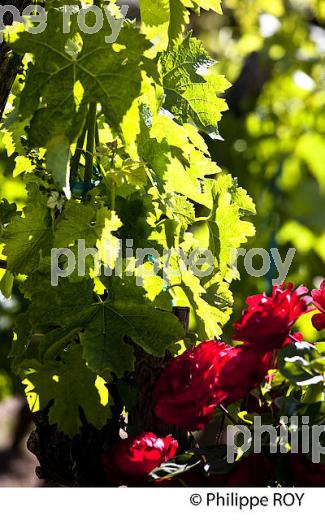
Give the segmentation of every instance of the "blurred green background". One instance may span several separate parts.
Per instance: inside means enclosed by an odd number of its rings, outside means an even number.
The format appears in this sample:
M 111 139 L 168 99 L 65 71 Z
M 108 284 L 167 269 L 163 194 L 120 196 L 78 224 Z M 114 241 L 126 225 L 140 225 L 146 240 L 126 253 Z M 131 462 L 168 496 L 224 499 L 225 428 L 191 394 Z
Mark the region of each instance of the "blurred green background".
M 210 53 L 219 63 L 218 68 L 234 86 L 227 93 L 229 109 L 220 123 L 220 132 L 224 141 L 208 141 L 212 156 L 224 170 L 231 172 L 254 199 L 258 213 L 253 220 L 256 227 L 256 236 L 248 242 L 247 248 L 278 248 L 283 260 L 291 246 L 297 250 L 286 280 L 314 287 L 325 274 L 325 88 L 325 0 L 223 0 L 224 16 L 214 16 L 208 13 L 192 20 L 194 33 L 199 36 Z M 272 279 L 277 279 L 278 272 L 274 265 L 265 278 L 256 278 L 246 275 L 242 258 L 238 262 L 242 280 L 232 285 L 235 298 L 235 317 L 239 315 L 247 295 L 270 289 Z M 301 325 L 311 341 L 317 336 L 305 322 Z M 260 268 L 262 260 L 257 257 L 255 268 Z

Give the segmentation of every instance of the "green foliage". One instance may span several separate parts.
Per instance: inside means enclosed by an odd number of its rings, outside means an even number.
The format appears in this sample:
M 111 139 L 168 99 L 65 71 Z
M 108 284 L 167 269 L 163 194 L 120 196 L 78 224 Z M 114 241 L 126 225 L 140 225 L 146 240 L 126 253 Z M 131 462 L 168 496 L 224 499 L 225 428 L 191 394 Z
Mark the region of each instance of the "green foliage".
M 324 344 L 317 344 L 314 346 L 306 342 L 299 342 L 292 344 L 279 351 L 278 362 L 278 367 L 281 373 L 291 382 L 299 386 L 316 385 L 323 382 L 324 378 L 324 368 L 325 364 L 324 351 Z
M 229 85 L 199 41 L 183 31 L 191 10 L 210 9 L 220 13 L 220 1 L 181 0 L 151 3 L 141 0 L 141 27 L 126 21 L 114 45 L 104 41 L 108 27 L 93 35 L 80 33 L 73 14 L 70 34 L 61 34 L 62 12 L 51 3 L 46 32 L 34 36 L 20 27 L 7 38 L 15 53 L 25 54 L 22 73 L 14 86 L 1 130 L 10 163 L 8 177 L 15 176 L 28 192 L 17 208 L 4 200 L 0 207 L 1 225 L 0 243 L 8 268 L 1 289 L 9 296 L 14 276 L 16 289 L 25 297 L 26 307 L 16 320 L 14 342 L 10 353 L 13 369 L 26 383 L 29 402 L 43 408 L 49 405 L 49 420 L 70 436 L 77 434 L 84 419 L 100 429 L 108 419 L 110 403 L 106 400 L 104 406 L 96 384 L 114 380 L 118 388 L 123 386 L 123 379 L 133 374 L 140 353 L 162 359 L 190 343 L 219 336 L 231 313 L 232 303 L 230 284 L 239 274 L 231 267 L 231 252 L 254 234 L 254 227 L 245 219 L 255 211 L 251 198 L 229 174 L 224 174 L 210 156 L 200 131 L 219 138 L 218 123 L 226 106 L 223 96 Z M 81 240 L 87 248 L 98 248 L 98 259 L 88 255 L 81 278 L 76 271 L 53 287 L 51 283 L 51 248 L 69 248 L 77 258 Z M 187 265 L 183 270 L 181 252 L 194 259 L 198 249 L 210 248 L 213 254 L 212 268 L 206 272 L 206 264 L 199 264 L 202 275 Z M 134 248 L 156 249 L 158 271 L 153 273 L 153 262 L 148 252 L 140 263 L 134 251 L 127 255 L 126 240 L 133 239 Z M 172 311 L 178 305 L 191 308 L 189 333 Z M 61 255 L 58 266 L 62 271 L 69 266 L 69 258 Z
M 162 481 L 180 476 L 198 466 L 202 464 L 202 460 L 192 452 L 185 452 L 185 453 L 174 458 L 162 464 L 157 468 L 150 473 L 149 478 L 154 481 Z
M 105 425 L 110 415 L 110 408 L 108 402 L 108 391 L 103 384 L 92 371 L 88 369 L 80 354 L 80 347 L 75 345 L 65 352 L 60 363 L 55 362 L 49 363 L 45 366 L 35 362 L 34 366 L 30 366 L 26 375 L 26 394 L 32 410 L 37 412 L 38 406 L 42 408 L 53 400 L 53 404 L 50 409 L 49 416 L 49 424 L 59 424 L 65 433 L 72 436 L 78 431 L 82 424 L 79 414 L 79 407 L 83 410 L 86 420 L 99 429 Z M 42 401 L 38 403 L 38 395 Z
M 312 287 L 316 278 L 324 276 L 324 174 L 323 161 L 325 132 L 323 107 L 325 101 L 323 80 L 324 58 L 324 2 L 315 0 L 304 0 L 300 2 L 277 0 L 270 2 L 263 0 L 252 2 L 236 0 L 225 0 L 223 6 L 227 14 L 219 19 L 214 32 L 208 16 L 196 19 L 195 31 L 212 54 L 218 57 L 217 71 L 225 75 L 235 86 L 234 91 L 228 91 L 231 107 L 220 123 L 220 133 L 225 140 L 208 143 L 211 154 L 226 171 L 236 172 L 240 183 L 250 194 L 256 204 L 257 213 L 255 238 L 250 241 L 250 247 L 278 248 L 283 259 L 289 248 L 294 247 L 297 251 L 288 276 L 291 281 Z M 236 287 L 240 297 L 236 303 L 236 311 L 240 313 L 243 297 L 270 288 L 271 280 L 277 278 L 278 273 L 274 267 L 266 278 L 255 279 L 243 273 L 242 280 Z M 244 271 L 243 262 L 239 260 L 239 269 Z
M 46 199 L 38 192 L 38 187 L 35 183 L 30 186 L 30 204 L 24 209 L 24 218 L 20 215 L 13 218 L 3 232 L 3 243 L 5 243 L 4 253 L 8 258 L 8 268 L 12 274 L 27 274 L 31 272 L 39 266 L 40 258 L 41 253 L 44 249 L 48 251 L 51 243 L 51 230 L 49 212 L 46 203 Z
M 140 0 L 140 5 L 142 24 L 142 28 L 144 32 L 155 44 L 156 50 L 160 51 L 164 50 L 169 46 L 182 40 L 183 31 L 185 26 L 189 21 L 189 13 L 188 8 L 192 8 L 199 12 L 200 8 L 207 10 L 211 9 L 218 13 L 221 13 L 221 0 Z
M 199 41 L 189 36 L 184 40 L 174 46 L 172 50 L 164 54 L 162 58 L 163 76 L 163 83 L 166 96 L 164 105 L 175 117 L 177 121 L 185 123 L 192 120 L 200 130 L 206 131 L 211 137 L 218 137 L 218 122 L 221 118 L 221 112 L 226 109 L 225 101 L 217 97 L 217 93 L 223 93 L 230 85 L 225 79 L 213 70 L 214 61 L 209 56 Z

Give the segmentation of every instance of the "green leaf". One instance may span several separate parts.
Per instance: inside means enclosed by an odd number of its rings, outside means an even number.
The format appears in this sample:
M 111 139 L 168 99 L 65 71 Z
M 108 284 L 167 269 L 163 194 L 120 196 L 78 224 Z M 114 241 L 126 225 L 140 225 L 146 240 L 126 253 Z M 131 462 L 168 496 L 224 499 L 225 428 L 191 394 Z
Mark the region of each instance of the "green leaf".
M 37 332 L 47 328 L 52 329 L 56 327 L 66 328 L 72 326 L 77 327 L 78 325 L 82 327 L 83 320 L 87 318 L 92 311 L 92 306 L 94 302 L 92 291 L 93 287 L 92 281 L 88 279 L 82 279 L 74 284 L 65 279 L 57 288 L 50 285 L 50 277 L 47 275 L 46 284 L 44 280 L 29 280 L 28 296 L 31 301 L 28 311 L 29 318 L 34 327 Z
M 207 338 L 214 338 L 219 337 L 222 331 L 221 327 L 227 320 L 229 316 L 222 307 L 220 310 L 217 305 L 212 305 L 205 299 L 206 291 L 201 285 L 199 278 L 195 277 L 192 273 L 185 271 L 182 276 L 181 286 L 193 310 L 193 318 L 195 321 L 195 328 L 199 340 L 203 340 Z
M 5 244 L 4 253 L 7 257 L 7 261 L 8 269 L 14 274 L 27 274 L 33 271 L 39 266 L 41 254 L 50 251 L 52 240 L 52 231 L 50 225 L 50 217 L 46 199 L 40 192 L 36 183 L 29 184 L 29 203 L 24 209 L 24 216 L 16 216 L 6 228 L 3 234 L 3 241 Z
M 170 197 L 170 193 L 176 193 L 185 196 L 193 201 L 211 208 L 212 201 L 209 195 L 203 192 L 199 179 L 203 179 L 205 175 L 210 175 L 219 171 L 218 166 L 208 157 L 194 146 L 191 141 L 192 135 L 188 135 L 187 129 L 183 128 L 164 114 L 159 114 L 153 121 L 149 134 L 146 139 L 143 140 L 141 153 L 143 158 L 153 171 L 152 182 L 157 188 L 161 195 Z
M 167 208 L 167 214 L 170 219 L 180 223 L 185 229 L 191 224 L 195 221 L 195 210 L 194 205 L 183 196 L 175 194 L 172 194 L 168 199 L 166 204 Z
M 20 112 L 23 119 L 32 116 L 30 127 L 30 139 L 35 146 L 44 146 L 56 136 L 66 136 L 71 143 L 78 135 L 85 120 L 85 110 L 88 103 L 94 101 L 100 102 L 108 121 L 113 126 L 118 127 L 133 101 L 141 93 L 141 73 L 144 51 L 151 46 L 133 25 L 128 24 L 122 28 L 116 43 L 112 45 L 105 42 L 105 36 L 112 32 L 105 21 L 105 30 L 92 34 L 82 33 L 81 50 L 71 54 L 69 44 L 77 34 L 75 15 L 70 34 L 64 34 L 56 29 L 63 24 L 62 11 L 50 9 L 48 13 L 47 29 L 39 34 L 31 34 L 26 31 L 11 37 L 10 46 L 17 53 L 31 53 L 34 57 L 34 64 L 30 65 L 25 86 L 21 95 Z
M 66 205 L 58 221 L 54 237 L 54 243 L 57 248 L 62 248 L 74 245 L 78 240 L 85 240 L 85 248 L 97 248 L 99 260 L 106 266 L 109 266 L 112 270 L 115 266 L 115 262 L 118 257 L 120 250 L 120 243 L 118 238 L 113 234 L 120 229 L 123 224 L 115 212 L 103 207 L 95 206 L 93 203 L 85 204 L 71 199 Z
M 10 157 L 14 154 L 15 150 L 15 146 L 12 134 L 5 128 L 1 127 L 0 132 L 2 145 L 5 147 L 7 154 L 8 157 Z
M 96 245 L 100 259 L 104 265 L 114 269 L 116 260 L 118 258 L 120 251 L 120 242 L 118 238 L 113 235 L 113 233 L 119 230 L 123 224 L 115 212 L 102 207 L 103 209 L 98 210 L 96 216 L 96 232 L 98 239 Z
M 220 175 L 215 182 L 208 182 L 212 190 L 214 205 L 211 215 L 208 221 L 209 233 L 209 248 L 218 262 L 218 270 L 223 278 L 230 281 L 235 277 L 237 273 L 233 271 L 232 263 L 234 259 L 234 253 L 242 244 L 247 242 L 247 238 L 255 235 L 255 229 L 252 223 L 242 220 L 242 216 L 254 212 L 254 205 L 250 197 L 241 189 L 237 192 L 237 184 L 230 175 Z
M 226 102 L 217 95 L 223 93 L 230 85 L 224 77 L 216 73 L 213 66 L 215 62 L 209 56 L 199 41 L 189 36 L 162 56 L 163 84 L 166 95 L 164 106 L 173 114 L 178 122 L 184 122 L 193 121 L 200 130 L 205 132 L 213 138 L 217 138 L 219 134 L 218 129 L 218 123 L 221 118 L 221 113 L 227 109 Z
M 26 133 L 25 129 L 29 121 L 24 120 L 22 121 L 18 119 L 18 110 L 14 110 L 8 117 L 3 119 L 3 123 L 0 130 L 1 141 L 5 148 L 9 158 L 16 152 L 20 155 L 24 155 L 25 151 L 24 147 L 22 143 L 22 137 L 25 137 Z
M 31 340 L 32 334 L 32 327 L 28 317 L 27 313 L 20 313 L 15 320 L 13 329 L 15 333 L 15 337 L 8 357 L 12 359 L 12 369 L 15 373 L 20 374 L 21 370 L 22 363 L 27 359 L 31 359 L 35 358 L 30 347 Z
M 221 0 L 193 0 L 193 3 L 197 5 L 197 7 L 207 10 L 212 10 L 222 15 Z
M 35 332 L 51 332 L 43 340 L 40 347 L 45 359 L 50 357 L 46 345 L 51 350 L 54 342 L 57 346 L 56 354 L 65 347 L 68 334 L 79 334 L 84 357 L 89 367 L 97 373 L 102 373 L 110 369 L 119 376 L 134 368 L 134 344 L 153 356 L 163 357 L 170 346 L 184 337 L 185 333 L 181 323 L 171 312 L 155 308 L 154 304 L 146 297 L 146 293 L 141 287 L 137 287 L 133 278 L 124 280 L 114 277 L 102 280 L 108 287 L 109 297 L 104 302 L 95 302 L 92 290 L 92 282 L 86 279 L 79 282 L 72 283 L 66 280 L 58 287 L 47 285 L 35 286 L 30 295 L 32 302 L 28 311 L 28 318 Z
M 48 170 L 53 174 L 54 180 L 59 188 L 64 191 L 68 199 L 71 195 L 70 190 L 70 144 L 68 138 L 64 135 L 59 135 L 54 137 L 48 142 L 46 143 L 47 155 L 46 154 Z
M 5 298 L 10 298 L 12 294 L 13 285 L 14 279 L 14 277 L 10 272 L 6 271 L 2 275 L 1 273 L 4 271 L 0 269 L 0 292 L 3 294 Z
M 84 357 L 91 368 L 100 373 L 108 368 L 121 377 L 125 372 L 134 370 L 134 360 L 133 345 L 137 345 L 149 354 L 159 357 L 163 357 L 168 349 L 177 341 L 183 338 L 185 334 L 183 327 L 176 317 L 172 313 L 156 309 L 143 295 L 143 290 L 134 288 L 132 294 L 128 291 L 123 291 L 120 286 L 119 292 L 116 288 L 116 299 L 111 302 L 96 304 L 93 315 L 85 326 L 85 331 L 79 336 L 83 347 Z
M 149 475 L 149 480 L 156 481 L 162 481 L 167 480 L 171 478 L 180 477 L 185 473 L 199 466 L 203 466 L 203 459 L 198 455 L 191 452 L 186 452 L 182 454 L 171 459 L 166 462 L 162 463 L 159 467 L 155 468 Z
M 35 169 L 35 165 L 33 165 L 31 161 L 28 157 L 24 156 L 17 156 L 15 159 L 16 166 L 13 172 L 13 177 L 16 177 L 23 173 L 30 173 L 34 171 Z
M 140 0 L 140 6 L 142 26 L 142 30 L 146 35 L 155 45 L 157 51 L 165 50 L 169 45 L 173 45 L 181 36 L 185 26 L 189 20 L 189 14 L 182 0 Z
M 0 224 L 1 228 L 0 229 L 6 224 L 8 224 L 15 215 L 17 211 L 17 207 L 15 203 L 9 203 L 7 199 L 2 199 L 1 203 L 0 204 Z
M 108 392 L 104 387 L 102 380 L 98 382 L 98 376 L 88 369 L 85 363 L 82 359 L 80 347 L 77 345 L 70 348 L 65 352 L 61 363 L 54 363 L 40 366 L 26 375 L 27 383 L 26 393 L 30 401 L 36 403 L 36 396 L 41 396 L 39 405 L 41 409 L 53 400 L 49 413 L 49 422 L 58 426 L 59 430 L 72 437 L 78 433 L 82 424 L 80 416 L 80 407 L 88 422 L 99 429 L 105 425 L 111 415 L 109 403 Z
M 312 345 L 306 342 L 296 342 L 288 345 L 278 351 L 278 367 L 281 373 L 291 382 L 299 386 L 317 385 L 319 383 L 324 382 L 323 366 L 318 364 L 318 356 L 316 348 Z
M 140 0 L 140 6 L 142 26 L 142 30 L 146 35 L 155 45 L 157 51 L 165 50 L 168 46 L 172 46 L 180 40 L 185 27 L 189 22 L 189 8 L 210 10 L 211 9 L 221 14 L 221 0 Z
M 91 247 L 95 244 L 96 238 L 96 233 L 94 228 L 96 220 L 96 209 L 93 204 L 83 204 L 76 200 L 72 200 L 67 202 L 63 211 L 59 219 L 58 219 L 54 236 L 54 245 L 58 248 L 62 248 L 70 246 L 80 239 L 84 239 L 86 247 Z

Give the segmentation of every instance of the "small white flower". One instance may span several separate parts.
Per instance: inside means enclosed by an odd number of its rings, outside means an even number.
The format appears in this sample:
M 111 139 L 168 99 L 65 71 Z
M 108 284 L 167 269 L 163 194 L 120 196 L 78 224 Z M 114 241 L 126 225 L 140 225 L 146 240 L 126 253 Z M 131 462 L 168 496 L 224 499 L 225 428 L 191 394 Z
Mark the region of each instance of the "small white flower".
M 60 211 L 61 211 L 65 203 L 65 199 L 64 197 L 60 195 L 60 193 L 56 191 L 52 191 L 47 203 L 47 206 L 51 209 L 57 209 Z

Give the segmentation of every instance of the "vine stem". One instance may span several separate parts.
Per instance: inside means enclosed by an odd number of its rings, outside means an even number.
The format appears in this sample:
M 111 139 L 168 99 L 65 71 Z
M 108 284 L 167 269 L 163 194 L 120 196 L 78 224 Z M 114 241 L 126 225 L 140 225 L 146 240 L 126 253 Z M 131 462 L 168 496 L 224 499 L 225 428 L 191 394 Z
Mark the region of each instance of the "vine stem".
M 96 125 L 97 117 L 97 102 L 92 102 L 89 106 L 88 126 L 87 141 L 86 159 L 85 166 L 85 173 L 84 182 L 91 182 L 92 177 L 93 173 L 93 163 L 95 144 Z
M 116 193 L 116 187 L 114 181 L 112 181 L 111 186 L 111 210 L 114 211 L 115 211 Z
M 44 356 L 44 361 L 55 360 L 56 358 L 63 349 L 76 335 L 80 330 L 81 329 L 78 328 L 74 329 L 65 337 L 51 345 L 51 346 L 46 352 Z
M 220 443 L 221 438 L 224 428 L 226 415 L 224 411 L 223 412 L 223 413 L 219 428 L 217 436 L 216 443 L 218 446 Z
M 98 121 L 96 119 L 95 134 L 95 139 L 96 147 L 99 147 L 100 146 L 99 129 L 98 125 Z
M 237 425 L 239 424 L 238 421 L 235 420 L 225 407 L 221 404 L 219 404 L 219 407 L 224 414 L 230 421 L 232 423 L 235 425 Z
M 88 126 L 88 116 L 87 118 L 81 134 L 80 135 L 77 142 L 75 153 L 72 159 L 71 166 L 71 175 L 70 175 L 72 182 L 76 177 L 77 173 L 80 162 L 82 152 L 84 145 L 85 138 Z

